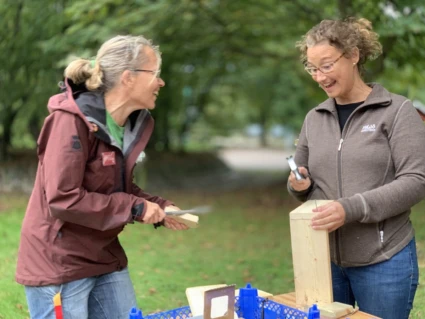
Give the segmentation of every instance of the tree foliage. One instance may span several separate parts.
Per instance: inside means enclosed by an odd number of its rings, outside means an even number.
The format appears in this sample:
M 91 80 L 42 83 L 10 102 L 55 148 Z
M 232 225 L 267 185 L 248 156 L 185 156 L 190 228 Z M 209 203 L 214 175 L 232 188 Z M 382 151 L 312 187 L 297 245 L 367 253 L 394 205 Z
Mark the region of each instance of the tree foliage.
M 0 64 L 1 122 L 0 126 L 1 156 L 6 156 L 10 145 L 22 146 L 24 141 L 33 141 L 45 115 L 48 96 L 56 90 L 56 84 L 70 55 L 88 57 L 94 56 L 102 42 L 116 34 L 142 34 L 160 45 L 163 56 L 162 74 L 166 83 L 153 112 L 157 125 L 151 146 L 160 149 L 185 149 L 188 139 L 196 133 L 207 137 L 216 134 L 228 134 L 251 123 L 259 123 L 266 129 L 276 123 L 298 130 L 307 111 L 325 97 L 304 71 L 294 44 L 311 27 L 324 19 L 352 16 L 364 17 L 372 21 L 384 47 L 384 55 L 369 67 L 366 80 L 381 82 L 395 92 L 425 101 L 422 87 L 425 82 L 421 71 L 425 63 L 425 6 L 422 1 L 339 0 L 335 1 L 315 0 L 265 0 L 261 1 L 189 0 L 172 1 L 168 0 L 99 0 L 94 2 L 90 0 L 62 1 L 57 0 L 17 1 L 0 0 L 0 59 L 5 62 Z

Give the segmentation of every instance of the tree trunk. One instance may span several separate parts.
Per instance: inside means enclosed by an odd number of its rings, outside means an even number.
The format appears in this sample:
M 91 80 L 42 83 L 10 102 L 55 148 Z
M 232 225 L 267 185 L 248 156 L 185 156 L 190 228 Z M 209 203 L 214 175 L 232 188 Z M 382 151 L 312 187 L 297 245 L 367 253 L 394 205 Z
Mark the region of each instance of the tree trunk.
M 12 132 L 13 123 L 15 118 L 17 114 L 17 111 L 15 111 L 9 110 L 9 113 L 4 114 L 3 120 L 2 123 L 3 128 L 3 132 L 2 136 L 0 140 L 0 161 L 4 161 L 9 159 L 10 158 L 10 154 L 9 149 L 11 144 Z
M 39 120 L 38 116 L 37 116 L 33 114 L 29 121 L 28 126 L 29 132 L 34 140 L 35 141 L 37 142 L 40 132 Z

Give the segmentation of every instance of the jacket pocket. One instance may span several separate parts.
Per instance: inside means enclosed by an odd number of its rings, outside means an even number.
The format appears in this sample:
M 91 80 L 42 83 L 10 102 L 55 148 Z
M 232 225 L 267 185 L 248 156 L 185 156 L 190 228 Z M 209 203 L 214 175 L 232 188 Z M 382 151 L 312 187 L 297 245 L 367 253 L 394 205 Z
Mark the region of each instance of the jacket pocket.
M 91 192 L 96 192 L 104 194 L 110 194 L 115 190 L 116 171 L 117 170 L 116 165 L 104 166 L 102 157 L 98 156 L 91 161 L 86 163 L 85 175 L 83 184 L 84 188 Z
M 56 270 L 58 273 L 63 272 L 64 269 L 61 267 L 60 256 L 62 253 L 60 248 L 58 244 L 61 240 L 62 236 L 62 231 L 61 231 L 64 224 L 64 221 L 60 220 L 61 219 L 56 219 L 53 224 L 50 235 L 50 240 L 52 247 L 52 259 L 53 263 L 52 263 L 57 270 Z

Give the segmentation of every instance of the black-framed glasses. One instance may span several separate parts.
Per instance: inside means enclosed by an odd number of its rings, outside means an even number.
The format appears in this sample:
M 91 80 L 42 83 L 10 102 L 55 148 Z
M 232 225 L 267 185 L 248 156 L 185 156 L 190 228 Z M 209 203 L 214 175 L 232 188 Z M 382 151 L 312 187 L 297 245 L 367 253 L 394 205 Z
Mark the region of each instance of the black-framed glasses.
M 305 65 L 305 69 L 310 75 L 315 76 L 316 76 L 318 71 L 323 72 L 321 73 L 326 74 L 332 72 L 334 68 L 334 66 L 341 58 L 344 54 L 343 52 L 337 59 L 332 62 L 330 62 L 326 63 L 319 67 L 317 67 Z
M 155 70 L 150 70 L 140 69 L 136 69 L 131 71 L 138 72 L 143 72 L 150 73 L 156 77 L 156 78 L 160 78 L 161 69 Z

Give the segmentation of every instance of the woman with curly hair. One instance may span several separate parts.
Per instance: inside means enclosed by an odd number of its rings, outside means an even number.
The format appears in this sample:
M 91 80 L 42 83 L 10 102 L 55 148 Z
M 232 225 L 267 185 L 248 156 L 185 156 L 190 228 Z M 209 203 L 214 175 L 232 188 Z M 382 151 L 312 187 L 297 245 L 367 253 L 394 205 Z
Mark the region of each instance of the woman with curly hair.
M 387 319 L 407 319 L 411 310 L 418 283 L 418 265 L 413 227 L 409 218 L 411 207 L 423 199 L 425 195 L 425 128 L 411 101 L 402 96 L 391 93 L 377 83 L 365 83 L 361 75 L 366 61 L 374 59 L 381 54 L 382 48 L 370 22 L 364 19 L 351 18 L 346 20 L 325 20 L 311 29 L 298 43 L 305 69 L 325 92 L 329 98 L 309 112 L 304 121 L 296 151 L 295 160 L 305 178 L 298 181 L 291 172 L 288 182 L 289 192 L 299 200 L 325 199 L 334 201 L 313 210 L 312 229 L 329 231 L 334 301 L 358 306 L 360 310 Z

